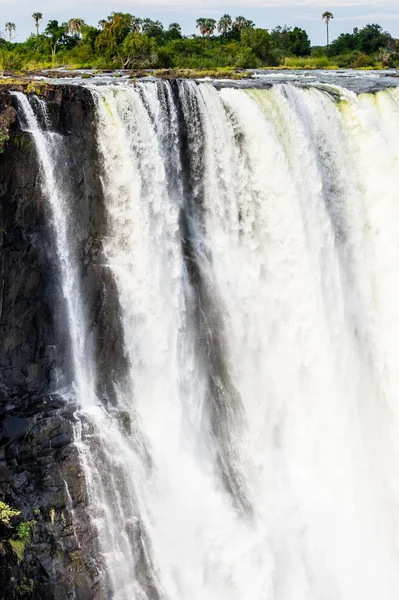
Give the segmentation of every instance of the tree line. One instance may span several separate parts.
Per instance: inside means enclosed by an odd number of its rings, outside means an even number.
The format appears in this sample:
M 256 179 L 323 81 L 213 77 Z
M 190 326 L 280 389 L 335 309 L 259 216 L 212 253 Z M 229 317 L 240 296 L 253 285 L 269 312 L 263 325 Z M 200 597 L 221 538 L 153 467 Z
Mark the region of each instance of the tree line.
M 16 25 L 10 22 L 5 24 L 4 33 L 0 38 L 0 69 L 16 69 L 63 65 L 77 67 L 146 69 L 151 68 L 207 68 L 225 67 L 248 68 L 287 65 L 295 66 L 295 61 L 304 60 L 319 66 L 335 65 L 339 67 L 398 66 L 398 41 L 376 24 L 372 24 L 360 29 L 354 29 L 352 34 L 342 34 L 330 44 L 329 39 L 329 24 L 334 15 L 327 10 L 322 16 L 327 28 L 327 46 L 312 48 L 307 32 L 299 27 L 278 26 L 271 30 L 257 27 L 254 22 L 241 16 L 222 15 L 219 20 L 202 17 L 196 20 L 197 34 L 184 36 L 179 23 L 171 23 L 167 28 L 158 20 L 136 17 L 128 13 L 114 12 L 94 26 L 87 24 L 80 18 L 73 18 L 63 24 L 51 19 L 42 30 L 43 13 L 35 12 L 32 16 L 36 31 L 25 42 L 17 43 L 13 41 Z

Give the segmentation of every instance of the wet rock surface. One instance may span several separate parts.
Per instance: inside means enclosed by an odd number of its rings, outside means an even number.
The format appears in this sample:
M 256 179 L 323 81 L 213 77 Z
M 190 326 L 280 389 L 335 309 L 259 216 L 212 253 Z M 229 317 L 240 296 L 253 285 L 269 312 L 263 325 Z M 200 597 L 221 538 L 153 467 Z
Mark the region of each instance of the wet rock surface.
M 10 86 L 0 86 L 0 126 L 5 123 L 10 135 L 0 156 L 0 500 L 21 513 L 12 519 L 13 529 L 0 525 L 0 600 L 21 598 L 102 600 L 103 596 L 95 532 L 91 526 L 87 508 L 85 480 L 74 439 L 76 422 L 74 401 L 66 399 L 64 391 L 72 388 L 72 379 L 68 328 L 54 241 L 54 234 L 48 202 L 42 191 L 42 178 L 31 133 L 22 130 L 16 97 L 10 94 Z M 103 266 L 102 245 L 105 218 L 96 147 L 93 102 L 89 90 L 75 86 L 41 86 L 39 95 L 47 101 L 53 128 L 62 138 L 59 171 L 63 173 L 74 220 L 73 240 L 79 260 L 92 340 L 100 366 L 99 393 L 108 399 L 108 382 L 112 376 L 110 354 L 119 355 L 121 370 L 125 368 L 113 283 Z M 22 544 L 11 542 L 24 527 L 28 532 Z M 99 344 L 98 339 L 110 340 L 107 344 Z

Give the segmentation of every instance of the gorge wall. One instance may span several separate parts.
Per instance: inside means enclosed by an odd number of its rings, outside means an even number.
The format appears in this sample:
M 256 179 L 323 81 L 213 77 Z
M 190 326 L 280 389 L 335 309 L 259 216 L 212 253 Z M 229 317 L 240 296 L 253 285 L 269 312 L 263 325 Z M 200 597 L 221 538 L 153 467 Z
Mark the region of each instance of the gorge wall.
M 0 332 L 0 499 L 22 513 L 15 522 L 34 522 L 31 538 L 24 543 L 19 556 L 6 541 L 16 532 L 4 529 L 0 552 L 0 596 L 3 600 L 14 598 L 100 598 L 93 538 L 86 511 L 86 490 L 81 468 L 73 443 L 74 404 L 65 400 L 57 391 L 70 383 L 69 336 L 61 294 L 59 266 L 54 254 L 54 234 L 47 200 L 43 198 L 42 175 L 31 135 L 20 128 L 15 97 L 3 89 L 0 94 L 0 115 L 7 119 L 9 138 L 0 157 L 0 259 L 1 263 Z M 97 172 L 93 104 L 90 93 L 82 88 L 45 86 L 41 91 L 49 106 L 54 129 L 63 137 L 65 150 L 62 168 L 71 193 L 72 210 L 76 215 L 71 243 L 75 244 L 82 258 L 82 277 L 85 282 L 85 301 L 90 310 L 90 328 L 111 332 L 114 301 L 108 302 L 107 277 L 97 259 L 101 242 L 103 199 Z M 105 355 L 99 358 L 106 374 L 108 361 Z M 115 350 L 113 339 L 109 334 L 109 350 Z

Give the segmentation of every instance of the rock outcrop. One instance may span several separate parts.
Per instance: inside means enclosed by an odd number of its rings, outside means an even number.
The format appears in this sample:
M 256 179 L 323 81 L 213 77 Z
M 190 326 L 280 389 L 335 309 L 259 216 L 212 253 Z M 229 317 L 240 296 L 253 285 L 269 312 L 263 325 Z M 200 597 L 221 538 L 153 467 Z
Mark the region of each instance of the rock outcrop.
M 3 133 L 3 150 L 0 154 L 0 500 L 21 514 L 12 518 L 12 528 L 0 524 L 0 599 L 100 599 L 104 597 L 95 534 L 88 517 L 85 481 L 74 440 L 76 418 L 74 401 L 67 402 L 59 392 L 72 384 L 68 328 L 61 288 L 50 210 L 42 189 L 41 175 L 31 134 L 21 130 L 16 97 L 0 86 L 0 129 Z M 96 148 L 93 102 L 89 90 L 75 86 L 41 85 L 35 92 L 47 100 L 54 130 L 61 135 L 64 150 L 60 167 L 69 186 L 74 218 L 74 243 L 82 270 L 83 288 L 101 377 L 98 385 L 102 396 L 110 395 L 110 353 L 120 357 L 121 370 L 124 363 L 113 282 L 102 265 L 101 250 L 105 219 Z M 107 340 L 106 344 L 96 342 L 99 338 Z

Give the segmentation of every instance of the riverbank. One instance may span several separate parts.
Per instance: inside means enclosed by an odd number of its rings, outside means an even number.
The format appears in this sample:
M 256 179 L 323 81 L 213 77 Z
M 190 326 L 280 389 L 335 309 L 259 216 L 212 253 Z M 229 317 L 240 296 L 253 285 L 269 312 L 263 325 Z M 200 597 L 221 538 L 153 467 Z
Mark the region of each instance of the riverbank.
M 199 80 L 203 79 L 240 81 L 253 80 L 262 75 L 283 73 L 330 72 L 338 72 L 343 74 L 348 70 L 331 66 L 321 69 L 310 66 L 306 66 L 294 68 L 287 66 L 280 67 L 267 67 L 259 69 L 248 70 L 233 68 L 199 69 L 119 70 L 106 69 L 102 70 L 74 69 L 61 68 L 57 69 L 26 71 L 5 71 L 0 77 L 0 85 L 3 87 L 21 85 L 25 91 L 34 93 L 45 81 L 66 80 L 95 80 L 99 78 L 106 78 L 125 79 L 134 81 L 151 77 L 164 80 L 185 79 L 192 79 Z M 356 69 L 350 69 L 349 72 L 374 72 L 383 77 L 399 77 L 399 71 L 395 69 L 374 69 L 367 67 L 363 67 Z

